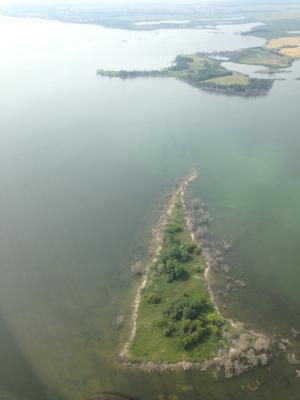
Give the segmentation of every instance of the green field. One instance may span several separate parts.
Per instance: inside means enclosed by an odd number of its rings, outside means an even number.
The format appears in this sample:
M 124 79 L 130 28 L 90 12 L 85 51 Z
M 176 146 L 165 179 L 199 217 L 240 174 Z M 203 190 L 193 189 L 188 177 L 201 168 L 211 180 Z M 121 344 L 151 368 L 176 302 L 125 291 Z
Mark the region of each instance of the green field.
M 209 82 L 211 82 L 215 84 L 224 86 L 239 85 L 248 85 L 250 81 L 250 78 L 247 76 L 243 74 L 239 73 L 233 73 L 233 74 L 229 76 L 213 78 L 206 81 Z
M 184 360 L 200 361 L 210 358 L 216 354 L 220 346 L 224 345 L 223 332 L 227 327 L 226 323 L 219 316 L 210 300 L 204 276 L 205 264 L 201 254 L 201 250 L 194 243 L 186 227 L 186 221 L 179 195 L 167 224 L 163 245 L 158 261 L 151 266 L 146 287 L 143 294 L 137 321 L 137 332 L 130 348 L 130 358 L 137 360 L 159 362 L 176 362 Z
M 224 52 L 223 54 L 229 57 L 230 61 L 243 64 L 256 65 L 265 66 L 275 68 L 284 68 L 288 67 L 293 63 L 294 59 L 285 55 L 279 53 L 277 50 L 269 49 L 266 47 L 257 47 L 253 48 L 246 49 L 230 52 Z

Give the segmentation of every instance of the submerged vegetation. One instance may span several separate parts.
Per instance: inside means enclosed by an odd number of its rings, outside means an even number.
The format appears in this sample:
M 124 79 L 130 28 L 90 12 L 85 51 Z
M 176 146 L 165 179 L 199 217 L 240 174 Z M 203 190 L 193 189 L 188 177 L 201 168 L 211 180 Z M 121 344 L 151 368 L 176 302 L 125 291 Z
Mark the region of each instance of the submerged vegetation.
M 223 332 L 227 325 L 217 312 L 209 297 L 204 275 L 205 263 L 201 255 L 201 250 L 194 242 L 187 228 L 184 210 L 181 200 L 181 194 L 178 194 L 173 205 L 164 230 L 164 236 L 161 250 L 155 262 L 150 266 L 147 283 L 142 295 L 137 322 L 137 331 L 129 350 L 131 358 L 145 361 L 164 362 L 175 362 L 183 360 L 203 360 L 213 356 L 224 342 Z
M 173 77 L 183 81 L 195 87 L 213 92 L 231 95 L 246 96 L 254 96 L 265 95 L 271 88 L 274 81 L 270 79 L 263 79 L 251 78 L 243 74 L 238 74 L 229 70 L 222 66 L 222 60 L 196 53 L 198 54 L 182 55 L 177 56 L 173 66 L 161 70 L 139 71 L 127 71 L 123 70 L 117 71 L 98 70 L 97 75 L 109 77 L 117 77 L 124 79 L 143 77 Z

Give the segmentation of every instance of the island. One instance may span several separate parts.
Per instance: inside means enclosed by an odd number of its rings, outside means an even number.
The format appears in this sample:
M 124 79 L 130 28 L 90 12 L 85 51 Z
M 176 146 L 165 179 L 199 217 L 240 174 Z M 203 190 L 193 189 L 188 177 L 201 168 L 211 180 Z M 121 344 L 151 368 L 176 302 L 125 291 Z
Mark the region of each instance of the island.
M 210 92 L 231 95 L 235 95 L 247 97 L 252 96 L 259 96 L 266 95 L 273 85 L 274 80 L 268 79 L 263 79 L 251 78 L 245 74 L 230 71 L 221 65 L 223 60 L 199 53 L 188 55 L 181 55 L 177 56 L 172 66 L 161 70 L 139 71 L 127 71 L 123 70 L 117 71 L 111 71 L 100 69 L 96 72 L 100 76 L 115 78 L 127 79 L 143 77 L 149 78 L 162 77 L 173 77 L 193 86 Z
M 144 268 L 132 269 L 142 275 L 139 290 L 133 302 L 132 325 L 129 338 L 119 354 L 119 359 L 124 366 L 141 368 L 147 371 L 164 371 L 179 368 L 186 370 L 194 368 L 204 370 L 215 367 L 219 370 L 223 368 L 227 378 L 240 374 L 256 366 L 266 364 L 271 354 L 271 342 L 266 335 L 245 328 L 243 324 L 223 316 L 215 300 L 212 285 L 211 273 L 220 258 L 220 252 L 214 254 L 205 243 L 205 239 L 210 219 L 208 212 L 204 210 L 198 200 L 188 198 L 186 192 L 189 186 L 198 176 L 194 170 L 180 181 L 173 192 L 168 198 L 159 221 L 153 232 L 153 238 L 150 248 L 150 261 Z M 229 248 L 229 244 L 223 242 L 224 251 Z
M 267 74 L 272 74 L 280 71 L 285 68 L 290 67 L 296 59 L 300 57 L 300 37 L 289 37 L 269 40 L 266 46 L 243 49 L 234 51 L 225 51 L 214 53 L 198 53 L 186 55 L 178 55 L 174 61 L 172 66 L 159 70 L 137 70 L 129 71 L 125 70 L 115 71 L 99 69 L 96 73 L 100 76 L 125 79 L 140 78 L 140 77 L 149 78 L 164 77 L 175 78 L 200 89 L 214 93 L 247 97 L 265 96 L 273 86 L 275 79 L 253 78 L 244 73 L 234 72 L 228 69 L 223 65 L 224 61 L 250 65 L 263 66 L 269 69 L 260 72 Z

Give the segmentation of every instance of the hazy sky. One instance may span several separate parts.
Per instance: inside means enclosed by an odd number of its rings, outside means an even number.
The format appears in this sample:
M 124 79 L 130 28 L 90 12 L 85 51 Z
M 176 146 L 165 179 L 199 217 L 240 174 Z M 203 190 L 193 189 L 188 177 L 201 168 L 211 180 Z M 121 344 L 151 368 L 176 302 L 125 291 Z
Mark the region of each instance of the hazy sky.
M 79 4 L 83 5 L 96 4 L 115 4 L 126 3 L 130 4 L 135 3 L 149 3 L 162 4 L 178 3 L 182 4 L 187 3 L 195 3 L 199 4 L 204 3 L 221 3 L 229 0 L 0 0 L 0 5 L 19 4 L 29 4 L 27 5 L 34 4 L 44 5 L 55 4 Z M 241 3 L 245 3 L 247 2 L 251 3 L 266 4 L 274 3 L 275 4 L 280 3 L 284 4 L 286 0 L 231 0 L 231 2 Z M 300 0 L 290 0 L 285 3 L 291 3 L 300 4 Z
M 159 0 L 101 0 L 0 0 L 0 5 L 19 4 L 38 4 L 42 5 L 49 4 L 87 4 L 85 5 L 92 4 L 109 4 L 132 3 L 144 3 L 149 2 L 161 4 L 174 2 L 175 3 L 190 3 L 195 2 L 199 3 L 201 2 L 205 3 L 214 2 L 222 2 L 226 0 Z M 244 0 L 239 0 L 242 1 Z

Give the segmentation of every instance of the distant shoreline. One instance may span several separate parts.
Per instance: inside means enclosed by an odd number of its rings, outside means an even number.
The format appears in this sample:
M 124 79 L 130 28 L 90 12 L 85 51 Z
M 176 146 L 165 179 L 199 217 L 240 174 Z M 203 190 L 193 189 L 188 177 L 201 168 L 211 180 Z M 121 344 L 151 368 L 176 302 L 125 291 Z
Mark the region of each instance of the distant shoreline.
M 143 78 L 174 78 L 198 89 L 212 93 L 230 96 L 247 97 L 257 97 L 267 95 L 273 86 L 274 79 L 251 78 L 247 74 L 234 72 L 226 68 L 222 64 L 223 60 L 219 58 L 213 53 L 211 54 L 198 52 L 193 54 L 183 55 L 178 55 L 175 59 L 172 66 L 159 70 L 135 70 L 131 71 L 123 70 L 116 71 L 110 70 L 98 69 L 97 75 L 110 78 L 130 79 Z M 241 57 L 245 57 L 245 53 L 253 52 L 253 48 L 248 50 L 230 52 L 230 58 L 237 54 Z M 257 52 L 263 51 L 263 48 L 255 48 Z M 272 51 L 265 50 L 268 54 Z

